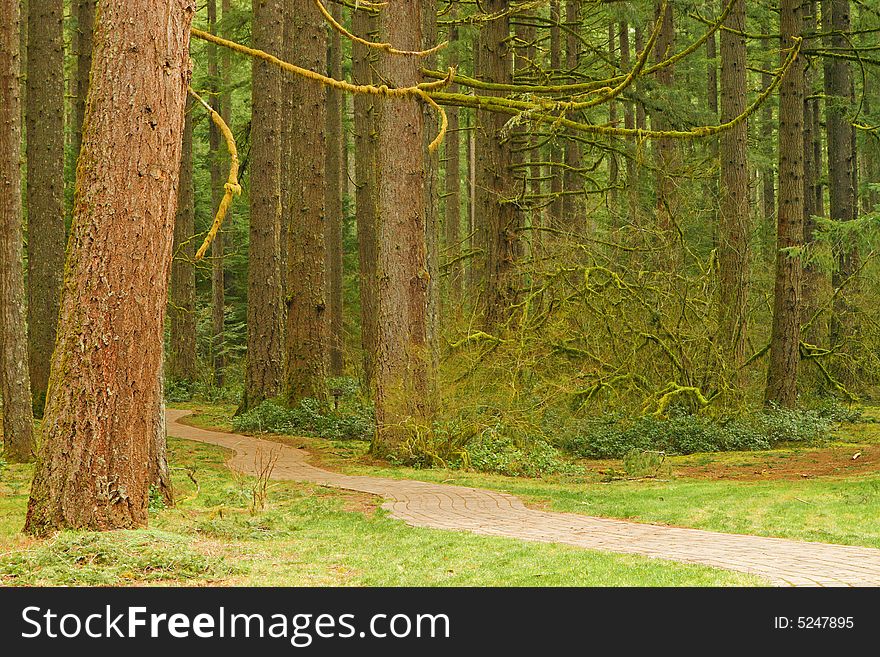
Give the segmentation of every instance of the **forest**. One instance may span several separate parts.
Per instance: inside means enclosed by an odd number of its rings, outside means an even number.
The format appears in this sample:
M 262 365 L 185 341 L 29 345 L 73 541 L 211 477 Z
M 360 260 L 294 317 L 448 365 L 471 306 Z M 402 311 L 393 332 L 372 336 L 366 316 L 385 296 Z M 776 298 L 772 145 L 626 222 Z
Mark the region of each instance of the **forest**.
M 671 462 L 730 452 L 764 460 L 775 450 L 838 449 L 865 476 L 875 476 L 869 437 L 880 375 L 880 6 L 865 0 L 516 0 L 166 0 L 0 0 L 0 397 L 2 401 L 0 492 L 16 510 L 14 531 L 44 539 L 58 531 L 140 530 L 202 485 L 183 431 L 188 422 L 308 449 L 341 471 L 495 487 L 527 495 L 537 481 L 665 481 Z M 250 465 L 249 514 L 258 514 L 284 465 L 284 454 Z M 795 531 L 712 526 L 707 529 L 805 538 Z M 849 540 L 820 532 L 806 539 L 879 547 L 875 537 Z M 620 511 L 587 507 L 573 511 L 617 518 Z M 840 449 L 840 432 L 869 442 Z M 693 527 L 700 523 L 665 517 L 647 519 Z

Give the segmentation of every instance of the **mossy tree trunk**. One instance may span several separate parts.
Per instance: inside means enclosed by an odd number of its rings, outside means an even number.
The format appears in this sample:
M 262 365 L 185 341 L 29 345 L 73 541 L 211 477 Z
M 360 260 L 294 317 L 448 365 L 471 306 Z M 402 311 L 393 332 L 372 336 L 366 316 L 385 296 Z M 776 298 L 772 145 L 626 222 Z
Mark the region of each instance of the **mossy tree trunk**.
M 342 91 L 328 88 L 326 92 L 325 116 L 326 120 L 325 163 L 326 179 L 326 250 L 329 323 L 329 373 L 333 376 L 342 376 L 344 369 L 343 290 L 343 196 L 347 175 L 344 163 L 343 128 L 342 121 L 344 105 Z M 342 44 L 340 32 L 329 27 L 329 45 L 326 56 L 328 74 L 335 79 L 342 79 Z M 332 14 L 338 22 L 342 22 L 341 5 L 334 2 L 331 6 Z
M 748 132 L 747 122 L 743 121 L 720 135 L 720 195 L 718 249 L 720 301 L 719 329 L 727 363 L 737 374 L 744 360 L 747 332 L 750 238 L 751 234 L 749 198 L 749 169 L 747 160 Z M 725 23 L 729 30 L 721 31 L 721 122 L 728 122 L 745 112 L 747 100 L 746 38 L 740 34 L 745 30 L 746 15 L 745 0 L 736 0 Z
M 485 326 L 490 332 L 496 330 L 506 319 L 518 295 L 519 286 L 515 276 L 516 266 L 520 256 L 521 214 L 514 200 L 516 192 L 512 169 L 512 158 L 510 142 L 504 131 L 508 118 L 502 114 L 480 110 L 477 114 L 477 180 L 476 184 L 477 210 L 486 235 L 486 273 L 483 300 Z M 513 69 L 510 42 L 510 23 L 507 11 L 510 7 L 508 0 L 491 0 L 483 6 L 490 14 L 501 14 L 498 18 L 487 23 L 480 32 L 479 59 L 483 76 L 493 83 L 512 84 Z M 500 92 L 490 91 L 486 95 L 499 95 Z
M 30 0 L 28 8 L 27 106 L 26 111 L 27 136 L 28 310 L 29 365 L 34 411 L 38 416 L 42 414 L 48 382 L 51 353 L 54 346 L 66 243 L 64 197 L 64 103 L 64 45 L 62 0 Z
M 773 318 L 766 400 L 785 407 L 794 407 L 797 401 L 799 361 L 800 325 L 801 263 L 786 250 L 803 244 L 803 163 L 804 77 L 802 71 L 802 60 L 798 60 L 782 80 L 779 92 L 779 192 L 778 197 L 776 259 Z M 792 37 L 801 36 L 802 25 L 800 0 L 782 0 L 780 7 L 781 46 L 785 50 L 793 46 Z
M 252 72 L 252 111 L 250 165 L 250 212 L 247 329 L 247 351 L 244 394 L 240 410 L 246 410 L 280 394 L 283 375 L 283 326 L 281 248 L 281 70 L 262 60 L 254 60 Z M 281 0 L 253 0 L 253 42 L 255 47 L 277 56 L 281 54 L 283 43 L 283 14 Z
M 429 321 L 432 281 L 429 274 L 428 249 L 426 242 L 427 214 L 425 206 L 426 162 L 424 151 L 424 112 L 419 102 L 409 97 L 378 100 L 378 150 L 379 156 L 378 205 L 378 321 L 377 352 L 375 357 L 377 433 L 372 450 L 379 455 L 395 452 L 408 435 L 413 425 L 429 425 L 433 415 L 435 380 Z M 391 2 L 380 11 L 380 39 L 404 50 L 420 50 L 423 46 L 423 8 L 421 3 Z M 400 87 L 416 85 L 420 80 L 420 61 L 416 57 L 384 55 L 381 59 L 381 75 L 388 84 Z
M 372 95 L 358 94 L 354 96 L 355 174 L 357 184 L 355 195 L 359 264 L 360 293 L 361 341 L 363 353 L 363 387 L 372 394 L 375 382 L 375 355 L 377 351 L 378 314 L 377 251 L 377 164 L 376 101 Z M 359 43 L 352 43 L 352 69 L 354 81 L 359 84 L 371 84 L 373 80 L 373 68 L 376 58 L 376 52 Z M 377 31 L 377 17 L 364 9 L 354 10 L 352 22 L 354 33 L 365 38 L 374 39 Z
M 288 224 L 286 343 L 285 393 L 288 404 L 294 405 L 307 397 L 325 402 L 328 393 L 326 380 L 329 361 L 329 314 L 327 309 L 325 207 L 326 163 L 324 154 L 326 119 L 326 92 L 323 86 L 299 77 L 289 79 L 293 111 L 285 119 L 289 133 L 289 215 L 283 218 Z M 325 24 L 322 16 L 311 0 L 286 0 L 286 48 L 291 62 L 314 71 L 325 71 L 327 66 L 327 44 Z
M 163 329 L 172 247 L 187 86 L 190 78 L 189 30 L 195 7 L 191 0 L 176 0 L 160 5 L 132 0 L 102 0 L 94 39 L 93 70 L 84 125 L 83 146 L 78 168 L 71 241 L 65 271 L 56 349 L 53 356 L 40 453 L 31 490 L 25 530 L 34 535 L 64 528 L 103 530 L 146 526 L 151 473 L 150 460 L 158 416 Z
M 3 404 L 0 428 L 5 457 L 12 462 L 27 462 L 33 458 L 34 446 L 27 350 L 26 311 L 22 256 L 22 202 L 20 178 L 21 145 L 20 12 L 18 0 L 0 0 L 0 13 L 5 17 L 0 24 L 0 396 Z
M 197 377 L 197 356 L 195 302 L 195 275 L 194 258 L 195 254 L 194 235 L 195 200 L 193 181 L 193 128 L 192 121 L 193 104 L 190 98 L 186 105 L 186 115 L 182 146 L 176 218 L 174 226 L 174 242 L 170 289 L 170 334 L 169 375 L 172 380 L 193 383 Z

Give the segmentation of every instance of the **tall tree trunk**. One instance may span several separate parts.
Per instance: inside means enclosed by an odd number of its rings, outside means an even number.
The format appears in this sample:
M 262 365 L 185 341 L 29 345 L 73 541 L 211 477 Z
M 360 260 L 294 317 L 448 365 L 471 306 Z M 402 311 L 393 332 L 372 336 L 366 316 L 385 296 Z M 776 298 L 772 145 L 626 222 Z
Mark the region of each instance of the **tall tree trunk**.
M 459 259 L 461 252 L 461 179 L 461 166 L 460 157 L 461 139 L 458 107 L 448 107 L 447 112 L 449 124 L 445 145 L 445 229 L 446 259 L 449 264 L 446 274 L 448 282 L 448 308 L 454 313 L 460 308 L 459 301 L 462 295 L 462 267 Z M 448 65 L 457 68 L 458 64 L 457 52 L 458 26 L 452 23 L 449 28 L 448 39 L 450 43 Z M 458 86 L 453 84 L 450 88 L 450 93 L 457 93 Z M 454 6 L 451 17 L 454 21 L 457 15 Z
M 174 226 L 174 242 L 170 289 L 170 310 L 171 347 L 169 362 L 169 376 L 176 381 L 194 382 L 197 377 L 197 359 L 195 301 L 194 234 L 195 200 L 193 182 L 193 150 L 192 101 L 187 99 L 181 155 L 176 219 Z
M 512 199 L 515 194 L 510 143 L 503 133 L 508 119 L 503 114 L 482 111 L 477 113 L 477 141 L 476 146 L 477 168 L 477 213 L 486 228 L 486 277 L 483 303 L 485 327 L 490 331 L 497 329 L 505 320 L 518 294 L 518 284 L 515 276 L 516 264 L 520 254 L 520 228 L 521 214 Z M 508 10 L 510 6 L 509 0 L 489 0 L 482 5 L 489 14 L 500 14 L 484 26 L 480 32 L 479 59 L 483 76 L 494 83 L 512 84 L 512 64 L 509 47 L 510 34 Z M 486 91 L 486 95 L 500 95 L 500 91 Z
M 224 232 L 222 226 L 211 245 L 211 286 L 212 298 L 211 307 L 212 327 L 211 354 L 214 385 L 222 388 L 225 383 L 225 307 Z M 214 59 L 215 70 L 211 75 L 216 86 L 222 89 L 218 98 L 212 97 L 212 108 L 217 99 L 221 117 L 227 125 L 232 126 L 230 75 L 231 63 L 229 50 L 224 48 L 221 64 Z M 223 192 L 223 170 L 228 162 L 228 156 L 220 156 L 220 133 L 212 120 L 210 137 L 212 147 L 215 152 L 211 167 L 213 208 L 218 208 Z M 221 6 L 223 18 L 227 17 L 231 8 L 229 0 L 223 0 Z M 231 226 L 233 208 L 229 207 L 225 222 Z M 216 20 L 216 0 L 209 0 L 209 9 L 213 6 Z M 209 43 L 209 58 L 213 50 L 216 59 L 216 47 Z M 220 72 L 215 68 L 220 64 Z
M 74 38 L 76 59 L 75 77 L 75 97 L 72 124 L 72 150 L 74 154 L 74 158 L 78 158 L 81 148 L 83 119 L 85 114 L 86 102 L 92 58 L 93 38 L 95 15 L 97 0 L 75 0 L 74 8 L 77 24 L 77 30 Z
M 720 198 L 718 255 L 720 286 L 720 310 L 719 325 L 721 338 L 728 364 L 737 372 L 744 361 L 748 306 L 750 235 L 749 179 L 747 158 L 748 136 L 747 122 L 743 121 L 722 133 L 720 139 Z M 736 0 L 725 22 L 726 29 L 721 32 L 721 121 L 726 124 L 746 110 L 747 84 L 746 42 L 744 36 L 746 17 L 745 0 Z
M 781 82 L 779 96 L 779 206 L 777 214 L 777 242 L 773 318 L 766 400 L 792 409 L 797 403 L 797 381 L 799 366 L 801 271 L 800 261 L 785 250 L 801 246 L 803 242 L 803 113 L 804 83 L 802 71 L 802 60 L 800 56 Z M 802 30 L 801 7 L 800 0 L 781 0 L 780 11 L 781 46 L 784 50 L 793 47 L 792 37 L 800 36 Z
M 378 132 L 379 172 L 378 197 L 378 336 L 375 360 L 377 382 L 376 399 L 377 433 L 372 450 L 379 455 L 393 453 L 407 437 L 412 425 L 429 425 L 434 411 L 433 391 L 435 386 L 429 319 L 431 287 L 426 239 L 427 215 L 425 206 L 426 160 L 423 150 L 424 115 L 421 105 L 413 98 L 379 99 Z M 421 3 L 392 2 L 381 9 L 381 40 L 404 50 L 422 49 L 424 27 Z M 394 86 L 410 86 L 419 83 L 420 62 L 414 57 L 384 56 L 381 63 L 382 78 Z
M 816 202 L 816 189 L 818 185 L 818 172 L 815 147 L 816 136 L 814 132 L 816 123 L 813 112 L 816 107 L 812 98 L 814 83 L 814 68 L 805 61 L 803 66 L 804 86 L 804 120 L 803 137 L 804 159 L 804 245 L 809 248 L 815 241 L 814 235 L 817 227 L 814 217 L 817 213 Z M 813 318 L 819 310 L 820 304 L 818 296 L 821 288 L 822 274 L 814 263 L 808 262 L 803 266 L 802 277 L 801 316 L 802 325 L 810 324 L 808 331 L 803 337 L 807 341 L 817 345 L 820 339 L 817 323 Z M 808 4 L 809 9 L 803 15 L 805 36 L 814 34 L 817 28 L 816 17 L 817 2 Z
M 763 148 L 762 152 L 767 158 L 767 162 L 762 168 L 761 176 L 762 192 L 762 214 L 767 226 L 775 226 L 776 208 L 775 177 L 775 167 L 771 161 L 773 141 L 772 137 L 775 127 L 773 123 L 773 99 L 769 99 L 764 103 L 761 113 L 761 133 L 767 138 L 761 141 Z M 768 49 L 761 77 L 762 88 L 766 88 L 772 83 L 772 55 Z M 770 22 L 768 18 L 761 23 L 761 32 L 770 33 Z
M 586 230 L 582 214 L 583 206 L 582 200 L 583 180 L 580 171 L 582 163 L 581 144 L 571 136 L 566 140 L 564 149 L 565 165 L 563 175 L 563 193 L 562 216 L 566 225 L 578 232 Z M 566 65 L 569 82 L 577 82 L 581 55 L 580 33 L 581 11 L 581 0 L 566 0 Z
M 0 397 L 3 405 L 0 432 L 6 458 L 14 463 L 32 460 L 34 448 L 31 394 L 28 368 L 25 298 L 22 256 L 22 205 L 20 171 L 21 150 L 20 9 L 18 0 L 0 0 L 0 12 L 5 17 L 0 24 Z
M 609 189 L 608 200 L 608 208 L 611 214 L 611 221 L 613 228 L 619 224 L 618 189 L 619 179 L 619 163 L 617 153 L 613 150 L 609 150 L 607 155 L 608 159 L 608 185 Z M 611 22 L 608 28 L 609 50 L 609 58 L 611 62 L 615 61 L 617 54 L 616 42 L 617 38 L 617 23 Z M 618 127 L 618 103 L 612 100 L 608 103 L 609 119 L 609 126 Z M 620 71 L 614 66 L 610 74 L 614 75 Z M 610 142 L 613 148 L 616 142 L 613 137 Z
M 856 219 L 858 210 L 854 182 L 854 174 L 857 160 L 853 144 L 852 127 L 849 115 L 853 81 L 850 62 L 836 57 L 826 59 L 825 68 L 826 129 L 829 196 L 829 215 L 832 221 L 847 222 Z M 830 341 L 832 346 L 840 346 L 852 339 L 855 325 L 854 282 L 849 280 L 857 270 L 859 257 L 856 247 L 850 244 L 841 244 L 834 247 L 836 265 L 832 278 L 832 286 L 836 291 L 845 285 L 835 298 L 831 314 Z M 850 43 L 847 35 L 851 30 L 850 7 L 849 0 L 824 0 L 822 6 L 825 17 L 824 32 L 830 33 L 828 40 L 832 49 L 839 51 L 847 49 Z
M 71 242 L 65 273 L 58 332 L 43 426 L 43 440 L 30 496 L 25 531 L 39 535 L 63 528 L 103 530 L 142 527 L 147 523 L 151 444 L 156 432 L 163 329 L 172 246 L 186 94 L 189 77 L 189 28 L 195 9 L 191 0 L 176 0 L 161 5 L 133 0 L 102 0 L 96 28 L 93 70 L 78 173 Z
M 363 352 L 363 388 L 372 395 L 375 383 L 375 355 L 377 351 L 378 311 L 377 228 L 377 163 L 376 104 L 372 95 L 356 94 L 354 98 L 355 174 L 357 185 L 355 202 L 358 243 L 360 286 L 361 343 Z M 372 69 L 375 51 L 357 42 L 352 44 L 352 71 L 355 84 L 371 84 L 373 80 Z M 353 15 L 353 32 L 361 37 L 372 39 L 377 31 L 377 19 L 365 9 L 356 9 Z
M 248 277 L 247 352 L 244 395 L 241 410 L 246 410 L 280 393 L 283 373 L 283 329 L 281 253 L 281 146 L 280 137 L 281 113 L 281 70 L 262 60 L 253 62 L 250 185 L 250 236 Z M 274 55 L 280 55 L 283 43 L 283 12 L 280 0 L 253 0 L 253 46 Z
M 29 365 L 34 411 L 38 416 L 42 415 L 48 383 L 50 359 L 54 344 L 65 252 L 64 185 L 64 45 L 62 0 L 30 0 L 28 12 L 27 106 L 26 110 L 27 134 L 28 300 Z
M 326 163 L 324 158 L 327 97 L 323 86 L 300 77 L 292 78 L 293 112 L 286 119 L 290 133 L 290 215 L 283 219 L 289 223 L 287 294 L 285 393 L 288 404 L 294 405 L 306 398 L 327 400 L 327 371 L 329 360 L 329 319 L 327 309 L 325 226 Z M 324 19 L 311 0 L 287 0 L 289 35 L 288 46 L 292 62 L 315 71 L 324 71 L 327 67 L 327 43 Z M 338 142 L 327 146 L 338 148 Z
M 423 113 L 422 152 L 424 157 L 425 183 L 423 189 L 425 216 L 425 239 L 428 282 L 427 331 L 426 335 L 428 356 L 431 361 L 428 368 L 431 373 L 439 371 L 440 289 L 439 252 L 441 220 L 437 201 L 441 193 L 439 150 L 431 151 L 429 147 L 435 137 L 440 125 L 435 110 L 423 102 L 421 108 Z M 429 50 L 437 45 L 437 0 L 422 0 L 421 5 L 422 35 L 420 49 Z M 437 68 L 438 58 L 435 52 L 423 58 L 421 65 L 433 69 Z M 432 375 L 428 380 L 426 392 L 434 400 L 438 392 L 436 385 L 436 377 Z M 437 404 L 432 401 L 432 410 Z
M 342 118 L 344 109 L 342 92 L 328 87 L 326 91 L 326 231 L 326 239 L 329 327 L 329 371 L 332 376 L 341 376 L 344 371 L 343 288 L 343 191 L 347 178 L 343 156 L 344 152 Z M 342 80 L 342 44 L 339 32 L 330 27 L 330 43 L 325 58 L 329 56 L 327 69 L 331 77 Z M 341 4 L 333 3 L 331 7 L 334 18 L 341 23 L 342 19 Z
M 638 169 L 636 163 L 636 154 L 633 150 L 626 158 L 626 185 L 628 200 L 628 220 L 632 225 L 638 222 L 639 192 Z M 621 22 L 619 26 L 620 62 L 620 68 L 623 73 L 629 72 L 631 65 L 630 40 L 629 27 L 628 22 Z M 633 101 L 624 101 L 624 127 L 629 130 L 635 129 L 635 109 Z
M 564 175 L 558 164 L 562 162 L 562 152 L 559 146 L 558 139 L 554 138 L 550 143 L 549 154 L 550 158 L 551 189 L 550 222 L 552 227 L 559 229 L 565 228 L 567 221 L 564 217 L 563 202 L 563 183 Z M 550 82 L 557 82 L 560 74 L 562 65 L 561 12 L 561 0 L 550 0 L 550 67 L 552 76 Z
M 657 171 L 656 192 L 657 222 L 659 229 L 666 232 L 672 231 L 676 213 L 674 197 L 675 193 L 675 157 L 676 145 L 672 139 L 658 139 L 656 143 Z M 667 3 L 664 15 L 659 14 L 662 5 L 657 4 L 655 19 L 662 21 L 660 33 L 655 45 L 654 55 L 655 61 L 661 62 L 671 55 L 675 39 L 675 29 L 672 3 Z M 668 118 L 668 107 L 658 108 L 651 113 L 652 130 L 671 130 L 672 126 Z M 659 70 L 656 74 L 657 81 L 662 87 L 671 88 L 674 81 L 674 67 L 670 65 Z M 672 255 L 668 254 L 664 257 L 668 262 L 672 259 Z

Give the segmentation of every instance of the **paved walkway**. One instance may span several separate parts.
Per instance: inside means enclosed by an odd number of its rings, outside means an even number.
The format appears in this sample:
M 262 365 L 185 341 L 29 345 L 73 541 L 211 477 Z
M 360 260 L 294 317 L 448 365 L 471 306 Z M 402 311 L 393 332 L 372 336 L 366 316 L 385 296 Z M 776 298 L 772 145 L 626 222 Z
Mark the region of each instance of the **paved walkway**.
M 570 545 L 591 549 L 633 554 L 716 567 L 758 575 L 779 586 L 880 586 L 880 550 L 661 526 L 565 513 L 545 512 L 526 508 L 519 498 L 502 492 L 407 480 L 396 480 L 366 476 L 350 476 L 326 471 L 308 464 L 307 452 L 275 442 L 235 434 L 203 430 L 178 422 L 190 411 L 168 410 L 168 431 L 173 436 L 226 447 L 236 452 L 228 464 L 241 472 L 252 473 L 276 451 L 279 457 L 272 475 L 274 479 L 302 481 L 374 494 L 388 500 L 383 507 L 411 526 L 468 531 L 479 534 Z

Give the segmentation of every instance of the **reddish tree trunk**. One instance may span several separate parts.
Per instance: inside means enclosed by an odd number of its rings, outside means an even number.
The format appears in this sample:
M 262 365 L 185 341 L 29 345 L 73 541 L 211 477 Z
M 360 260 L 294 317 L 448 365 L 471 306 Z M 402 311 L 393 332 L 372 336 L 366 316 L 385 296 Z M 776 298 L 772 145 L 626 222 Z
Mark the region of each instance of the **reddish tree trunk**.
M 71 242 L 65 272 L 58 331 L 43 426 L 43 440 L 31 492 L 25 530 L 36 535 L 63 528 L 103 530 L 142 527 L 147 521 L 151 445 L 156 433 L 163 329 L 171 256 L 186 93 L 189 77 L 189 28 L 195 9 L 191 0 L 177 0 L 159 5 L 142 1 L 102 0 L 95 36 L 93 67 L 77 181 Z

